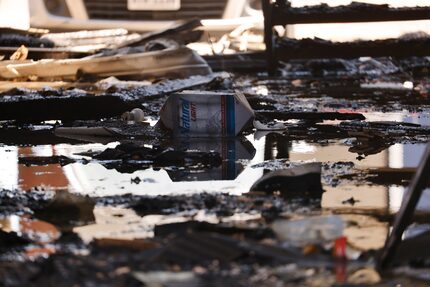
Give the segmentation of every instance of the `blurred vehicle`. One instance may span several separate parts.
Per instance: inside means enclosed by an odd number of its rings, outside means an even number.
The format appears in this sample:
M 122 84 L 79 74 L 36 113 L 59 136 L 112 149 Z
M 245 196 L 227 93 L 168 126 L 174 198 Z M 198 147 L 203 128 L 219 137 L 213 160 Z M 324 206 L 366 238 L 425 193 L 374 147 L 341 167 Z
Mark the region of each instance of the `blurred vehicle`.
M 260 0 L 29 0 L 30 20 L 31 27 L 38 28 L 45 28 L 59 31 L 93 29 L 125 28 L 130 31 L 145 32 L 163 29 L 169 27 L 174 20 L 198 18 L 202 19 L 202 23 L 206 31 L 228 32 L 243 24 L 256 23 L 261 23 L 263 18 L 260 7 Z

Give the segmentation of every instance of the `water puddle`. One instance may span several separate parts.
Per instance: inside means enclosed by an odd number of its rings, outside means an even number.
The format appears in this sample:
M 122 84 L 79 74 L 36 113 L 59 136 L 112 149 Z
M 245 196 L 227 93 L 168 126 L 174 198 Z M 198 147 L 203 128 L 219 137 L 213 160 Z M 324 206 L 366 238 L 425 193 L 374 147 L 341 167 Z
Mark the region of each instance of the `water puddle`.
M 219 166 L 192 170 L 175 166 L 159 168 L 145 166 L 142 170 L 138 167 L 128 173 L 121 172 L 108 166 L 105 162 L 84 161 L 89 159 L 81 154 L 90 151 L 95 152 L 118 146 L 118 141 L 107 144 L 66 144 L 26 146 L 0 146 L 0 153 L 3 159 L 0 164 L 0 183 L 2 188 L 11 189 L 47 191 L 66 190 L 73 193 L 95 197 L 114 196 L 129 194 L 154 196 L 161 195 L 193 194 L 204 192 L 227 193 L 233 195 L 240 195 L 249 192 L 251 186 L 269 169 L 282 168 L 291 163 L 320 162 L 329 166 L 323 170 L 323 186 L 326 192 L 322 196 L 321 205 L 324 210 L 346 213 L 389 214 L 394 212 L 399 208 L 405 187 L 394 185 L 365 184 L 335 179 L 339 174 L 372 168 L 404 168 L 417 166 L 426 144 L 397 143 L 377 153 L 360 158 L 356 153 L 351 152 L 348 139 L 336 139 L 319 142 L 289 139 L 285 137 L 274 137 L 270 134 L 252 134 L 241 140 L 205 141 L 187 141 L 176 143 L 176 146 L 189 150 L 217 151 L 222 155 L 222 161 Z M 136 237 L 148 237 L 155 222 L 164 222 L 164 216 L 149 219 L 143 223 L 131 210 L 96 206 L 95 213 L 98 222 L 97 226 L 79 227 L 75 230 L 83 230 L 92 229 L 91 233 L 109 234 L 122 233 L 126 238 L 128 233 Z M 370 113 L 365 116 L 371 121 L 399 121 L 423 124 L 430 124 L 430 119 L 425 115 L 400 112 L 391 114 L 379 113 Z M 65 156 L 79 161 L 62 166 L 60 163 L 41 165 L 27 165 L 18 163 L 18 158 L 31 156 Z M 426 191 L 418 210 L 425 212 L 430 212 L 430 193 Z M 335 163 L 340 163 L 341 169 L 333 168 Z M 123 215 L 116 216 L 117 212 Z
M 128 173 L 122 173 L 95 162 L 84 163 L 78 162 L 62 166 L 58 164 L 51 164 L 40 166 L 28 166 L 18 163 L 18 158 L 25 156 L 46 156 L 61 155 L 77 159 L 86 158 L 76 154 L 89 151 L 102 151 L 109 147 L 115 147 L 119 143 L 78 145 L 63 144 L 51 146 L 16 147 L 4 146 L 0 148 L 0 153 L 7 155 L 2 163 L 0 181 L 4 188 L 13 189 L 46 191 L 67 190 L 73 193 L 95 197 L 116 196 L 128 194 L 153 196 L 162 195 L 192 194 L 204 192 L 211 193 L 227 193 L 233 195 L 240 195 L 249 192 L 251 186 L 269 169 L 280 169 L 291 163 L 322 162 L 328 167 L 323 170 L 323 187 L 325 191 L 321 199 L 321 206 L 323 210 L 342 214 L 345 220 L 358 221 L 346 229 L 345 234 L 353 246 L 360 250 L 368 250 L 382 247 L 388 230 L 388 224 L 375 220 L 374 216 L 396 213 L 400 205 L 405 187 L 394 185 L 363 184 L 352 181 L 332 180 L 341 174 L 371 168 L 399 168 L 416 166 L 425 148 L 425 144 L 396 144 L 381 152 L 358 160 L 356 154 L 350 152 L 345 140 L 331 140 L 324 144 L 297 140 L 274 143 L 270 136 L 256 137 L 250 134 L 245 141 L 253 148 L 246 149 L 240 144 L 226 144 L 227 151 L 220 167 L 207 170 L 190 171 L 172 168 L 149 168 Z M 152 237 L 154 225 L 197 219 L 216 222 L 218 220 L 206 214 L 180 215 L 153 215 L 141 217 L 129 208 L 103 206 L 96 206 L 94 210 L 95 223 L 72 228 L 86 242 L 99 238 L 131 239 Z M 14 232 L 28 232 L 30 221 L 33 225 L 32 239 L 49 241 L 59 236 L 54 226 L 26 220 L 17 216 L 13 216 L 2 223 L 3 229 L 14 225 Z M 430 212 L 430 191 L 426 191 L 419 205 L 419 211 Z M 41 253 L 53 253 L 52 247 L 38 248 L 26 252 L 33 257 Z M 338 167 L 334 167 L 334 163 L 340 163 Z

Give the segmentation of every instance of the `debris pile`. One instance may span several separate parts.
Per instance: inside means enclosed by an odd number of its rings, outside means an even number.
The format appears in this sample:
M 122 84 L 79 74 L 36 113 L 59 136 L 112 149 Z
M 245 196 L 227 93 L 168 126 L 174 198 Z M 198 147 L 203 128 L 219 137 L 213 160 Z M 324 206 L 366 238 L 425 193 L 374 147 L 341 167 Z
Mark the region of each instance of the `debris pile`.
M 169 29 L 145 34 L 131 33 L 123 29 L 56 33 L 1 30 L 0 92 L 0 285 L 13 286 L 90 286 L 318 286 L 416 286 L 429 279 L 422 270 L 430 269 L 427 249 L 429 233 L 427 225 L 429 210 L 426 193 L 392 263 L 395 268 L 388 274 L 377 272 L 377 260 L 404 192 L 413 177 L 423 146 L 430 139 L 429 62 L 428 57 L 392 58 L 369 58 L 341 59 L 341 50 L 378 52 L 373 42 L 336 43 L 319 39 L 311 40 L 279 39 L 281 58 L 316 58 L 286 61 L 279 67 L 280 77 L 269 77 L 263 70 L 266 65 L 263 52 L 248 53 L 261 48 L 262 37 L 250 37 L 255 25 L 243 26 L 204 47 L 212 51 L 193 50 L 201 44 L 200 20 L 177 23 Z M 304 18 L 317 14 L 374 13 L 423 13 L 427 8 L 394 9 L 385 5 L 353 4 L 335 8 L 324 5 L 296 8 L 285 3 L 280 12 Z M 427 50 L 428 36 L 414 37 L 376 42 L 378 47 L 397 46 Z M 336 59 L 319 59 L 324 56 L 336 56 Z

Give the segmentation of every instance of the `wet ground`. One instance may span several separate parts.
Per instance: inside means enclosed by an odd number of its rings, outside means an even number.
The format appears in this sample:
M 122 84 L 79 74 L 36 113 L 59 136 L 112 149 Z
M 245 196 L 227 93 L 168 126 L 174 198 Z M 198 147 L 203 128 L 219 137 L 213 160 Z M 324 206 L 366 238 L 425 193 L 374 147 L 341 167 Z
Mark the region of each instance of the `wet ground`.
M 382 286 L 426 286 L 424 274 L 429 261 L 416 244 L 411 252 L 400 252 L 397 273 L 379 274 L 375 271 L 375 256 L 384 243 L 394 214 L 399 208 L 404 193 L 430 137 L 429 59 L 423 58 L 399 61 L 366 59 L 346 61 L 324 61 L 294 62 L 285 66 L 281 77 L 234 75 L 232 80 L 205 89 L 235 89 L 244 92 L 254 110 L 263 115 L 262 121 L 277 121 L 285 124 L 287 130 L 272 132 L 249 129 L 240 137 L 233 139 L 171 139 L 157 130 L 158 111 L 166 97 L 151 98 L 142 108 L 149 119 L 145 125 L 135 124 L 129 126 L 114 119 L 101 124 L 122 127 L 129 135 L 116 138 L 93 138 L 55 136 L 52 129 L 60 125 L 86 125 L 90 123 L 66 123 L 50 122 L 35 124 L 3 123 L 0 132 L 0 281 L 5 286 L 140 286 L 147 280 L 155 283 L 159 271 L 180 272 L 185 277 L 159 286 L 302 286 L 359 286 L 376 284 Z M 332 257 L 333 242 L 308 243 L 298 246 L 282 240 L 273 231 L 273 223 L 280 219 L 291 220 L 331 214 L 339 215 L 345 224 L 342 233 L 347 239 L 346 260 Z M 250 191 L 257 180 L 270 171 L 291 168 L 313 162 L 322 162 L 321 180 L 324 193 L 310 196 L 291 191 L 281 192 Z M 406 238 L 425 233 L 430 209 L 430 190 L 426 190 L 418 208 L 415 224 L 408 230 Z M 362 113 L 367 120 L 317 120 L 296 116 L 287 120 L 287 113 Z

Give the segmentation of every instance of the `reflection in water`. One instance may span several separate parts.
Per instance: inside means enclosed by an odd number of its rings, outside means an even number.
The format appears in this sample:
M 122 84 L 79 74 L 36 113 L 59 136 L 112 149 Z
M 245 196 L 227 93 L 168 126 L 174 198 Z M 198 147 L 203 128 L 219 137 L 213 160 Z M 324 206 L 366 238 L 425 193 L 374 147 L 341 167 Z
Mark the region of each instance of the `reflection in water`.
M 380 167 L 390 167 L 401 168 L 405 166 L 416 166 L 425 147 L 425 144 L 397 144 L 378 154 L 369 156 L 360 161 L 356 159 L 356 154 L 350 153 L 346 144 L 342 141 L 334 141 L 324 145 L 302 141 L 290 141 L 287 136 L 275 133 L 270 133 L 260 138 L 250 136 L 245 140 L 213 141 L 183 141 L 174 143 L 176 148 L 192 150 L 210 150 L 218 152 L 224 157 L 220 168 L 204 169 L 192 173 L 179 169 L 156 170 L 150 169 L 137 171 L 132 174 L 122 174 L 114 170 L 108 170 L 96 163 L 85 164 L 77 163 L 62 167 L 57 164 L 42 166 L 26 166 L 17 164 L 17 156 L 38 156 L 63 155 L 77 158 L 76 153 L 91 150 L 103 150 L 119 143 L 113 143 L 107 146 L 98 144 L 84 145 L 72 145 L 42 146 L 18 148 L 4 146 L 0 148 L 2 159 L 0 182 L 2 188 L 20 188 L 24 190 L 42 186 L 55 190 L 67 188 L 74 192 L 96 195 L 112 195 L 130 193 L 155 195 L 160 194 L 206 192 L 227 192 L 233 194 L 247 193 L 252 184 L 262 176 L 265 168 L 252 168 L 251 165 L 267 160 L 283 159 L 295 162 L 308 161 L 331 162 L 354 162 L 357 168 Z M 400 205 L 403 196 L 404 188 L 393 186 L 364 185 L 358 186 L 352 184 L 335 187 L 326 186 L 322 202 L 323 208 L 334 209 L 376 210 L 380 212 L 395 212 Z M 428 196 L 424 196 L 423 203 L 419 204 L 421 210 L 429 210 L 430 204 L 424 202 Z M 350 198 L 356 199 L 354 206 L 346 205 L 342 202 Z M 138 185 L 130 180 L 138 176 L 142 180 Z
M 287 137 L 283 135 L 276 133 L 270 133 L 266 135 L 265 140 L 266 140 L 264 154 L 264 160 L 285 159 L 289 159 L 289 152 L 291 144 Z
M 359 185 L 360 186 L 352 185 L 347 185 L 340 188 L 325 187 L 326 192 L 323 194 L 322 203 L 322 208 L 334 211 L 353 212 L 375 214 L 385 214 L 389 212 L 387 187 L 381 186 Z M 355 204 L 344 203 L 352 198 L 353 198 Z
M 166 171 L 173 182 L 188 181 L 198 181 L 221 180 L 234 180 L 243 171 L 244 167 L 241 162 L 245 160 L 251 160 L 255 154 L 255 149 L 251 143 L 245 138 L 208 138 L 185 138 L 183 139 L 176 139 L 173 144 L 174 150 L 201 151 L 210 151 L 219 153 L 222 159 L 221 166 L 195 172 L 191 172 L 187 170 L 175 169 Z
M 233 194 L 240 194 L 248 192 L 253 183 L 266 172 L 264 168 L 254 168 L 250 166 L 264 161 L 280 159 L 295 162 L 311 161 L 326 162 L 354 162 L 357 168 L 395 167 L 416 166 L 426 145 L 397 144 L 378 154 L 371 155 L 362 160 L 357 160 L 355 154 L 349 152 L 343 141 L 334 141 L 324 145 L 302 141 L 290 141 L 287 136 L 275 133 L 270 133 L 256 139 L 252 136 L 242 140 L 214 141 L 205 140 L 175 142 L 175 148 L 194 150 L 212 150 L 220 153 L 223 158 L 221 167 L 199 170 L 192 173 L 184 169 L 172 168 L 158 170 L 150 169 L 137 171 L 132 174 L 122 174 L 114 170 L 108 170 L 99 164 L 95 163 L 84 164 L 80 163 L 71 164 L 63 167 L 57 164 L 42 166 L 26 166 L 17 164 L 16 156 L 55 155 L 63 155 L 77 158 L 76 153 L 90 150 L 101 151 L 118 143 L 107 145 L 77 145 L 42 146 L 19 148 L 1 147 L 0 151 L 10 167 L 0 166 L 3 172 L 0 176 L 1 188 L 16 188 L 18 182 L 21 189 L 26 190 L 36 187 L 44 186 L 49 189 L 60 190 L 67 188 L 73 192 L 96 195 L 116 195 L 128 193 L 152 195 L 179 193 L 212 192 L 227 192 Z M 358 210 L 374 210 L 380 212 L 395 212 L 400 205 L 404 190 L 403 187 L 392 186 L 344 184 L 336 187 L 324 186 L 327 192 L 323 195 L 322 206 L 327 209 Z M 430 210 L 430 204 L 426 203 L 426 196 L 420 206 L 421 210 Z M 343 204 L 348 198 L 354 198 L 355 202 L 353 206 Z M 137 184 L 130 179 L 140 177 L 141 182 Z
M 389 197 L 390 202 L 389 204 L 391 213 L 392 212 L 396 212 L 400 207 L 402 202 L 403 196 L 407 188 L 399 186 L 391 186 L 389 188 L 388 186 Z M 417 206 L 417 211 L 420 212 L 426 213 L 426 214 L 430 212 L 430 189 L 425 189 Z
M 177 149 L 212 151 L 218 152 L 222 157 L 222 164 L 218 167 L 197 170 L 192 172 L 184 169 L 175 167 L 163 169 L 151 169 L 139 170 L 131 174 L 122 174 L 114 170 L 109 170 L 96 163 L 83 164 L 79 163 L 72 164 L 62 167 L 69 181 L 71 191 L 87 194 L 103 196 L 108 195 L 117 195 L 129 193 L 141 195 L 185 194 L 203 192 L 226 192 L 234 194 L 240 194 L 248 191 L 253 182 L 250 178 L 257 179 L 261 176 L 261 172 L 248 168 L 244 169 L 246 162 L 256 160 L 260 163 L 263 158 L 254 146 L 262 143 L 252 143 L 250 139 L 219 139 L 201 140 L 193 139 L 174 142 L 173 147 Z M 73 146 L 70 146 L 61 153 L 69 157 L 77 153 Z M 92 150 L 102 150 L 106 147 L 100 146 Z M 132 181 L 136 176 L 140 179 L 139 183 Z
M 308 143 L 305 141 L 293 141 L 293 149 L 290 153 L 290 161 L 309 161 L 332 162 L 353 162 L 356 167 L 364 168 L 373 167 L 387 167 L 387 152 L 385 151 L 378 154 L 368 156 L 361 160 L 357 160 L 357 154 L 349 152 L 349 147 L 342 141 L 333 141 L 326 145 L 322 145 L 315 143 Z
M 59 238 L 60 234 L 57 228 L 53 225 L 47 222 L 39 220 L 33 220 L 26 217 L 21 217 L 14 215 L 2 218 L 0 218 L 0 229 L 7 232 L 15 232 L 34 242 L 42 244 L 49 243 L 54 241 Z
M 357 169 L 390 167 L 394 168 L 413 167 L 417 165 L 425 147 L 425 144 L 396 144 L 381 152 L 358 160 L 357 154 L 351 153 L 346 140 L 333 140 L 322 144 L 301 140 L 290 140 L 287 135 L 275 133 L 258 134 L 239 140 L 185 140 L 172 143 L 175 149 L 219 152 L 223 159 L 221 166 L 208 169 L 198 169 L 191 173 L 185 169 L 175 168 L 138 170 L 132 174 L 122 174 L 114 170 L 109 170 L 95 162 L 84 164 L 79 162 L 62 167 L 57 164 L 42 166 L 30 166 L 18 165 L 17 160 L 18 156 L 39 156 L 62 155 L 75 158 L 83 158 L 75 154 L 90 150 L 95 151 L 102 151 L 109 147 L 115 147 L 118 142 L 108 144 L 66 145 L 23 147 L 0 147 L 0 186 L 7 189 L 18 188 L 25 190 L 42 186 L 48 189 L 57 190 L 67 189 L 73 192 L 98 196 L 117 195 L 132 193 L 138 195 L 150 195 L 185 194 L 205 192 L 222 192 L 238 195 L 248 192 L 251 186 L 266 172 L 263 161 L 298 162 L 321 162 L 325 163 L 346 162 L 353 162 Z M 367 215 L 392 213 L 399 209 L 405 187 L 377 185 L 357 185 L 352 182 L 342 182 L 335 187 L 325 183 L 321 205 L 323 212 L 338 211 L 348 224 L 344 232 L 353 247 L 362 250 L 374 249 L 382 246 L 388 231 L 388 225 L 380 222 Z M 73 228 L 87 242 L 94 238 L 140 238 L 152 236 L 152 227 L 156 224 L 183 221 L 190 218 L 178 216 L 162 216 L 158 215 L 141 217 L 131 210 L 126 208 L 96 206 L 94 213 L 97 222 L 93 224 Z M 59 236 L 58 230 L 46 223 L 15 217 L 0 220 L 3 230 L 22 232 L 31 231 L 35 234 L 46 234 L 34 239 L 40 241 L 49 242 Z M 412 122 L 429 121 L 428 118 L 407 117 L 403 114 L 390 115 L 389 119 Z M 430 212 L 430 190 L 426 190 L 419 206 L 420 211 Z M 209 221 L 217 219 L 201 214 L 193 214 L 194 218 Z M 387 120 L 386 115 L 374 115 L 368 117 L 372 120 Z M 131 181 L 138 176 L 141 181 Z
M 12 189 L 17 188 L 18 178 L 18 164 L 17 166 L 18 147 L 2 146 L 0 148 L 0 188 L 8 189 Z
M 349 244 L 353 247 L 358 250 L 376 250 L 383 247 L 385 243 L 386 237 L 388 233 L 389 228 L 389 224 L 381 222 L 372 217 L 363 215 L 347 214 L 343 214 L 342 217 L 345 222 L 347 222 L 347 225 L 344 231 L 344 234 L 348 239 Z
M 15 232 L 20 236 L 34 243 L 25 247 L 23 254 L 26 257 L 30 259 L 35 259 L 42 256 L 46 256 L 56 253 L 56 248 L 52 243 L 59 238 L 61 234 L 55 226 L 47 222 L 39 220 L 34 220 L 24 216 L 20 217 L 20 216 L 13 215 L 6 217 L 0 218 L 0 230 L 7 232 Z
M 29 166 L 19 165 L 18 171 L 19 179 L 19 185 L 22 190 L 29 190 L 35 187 L 45 187 L 55 189 L 66 189 L 68 186 L 68 181 L 60 164 L 52 164 L 44 166 Z M 50 146 L 40 146 L 36 147 L 20 147 L 18 151 L 19 156 L 51 156 L 56 155 L 54 147 Z

